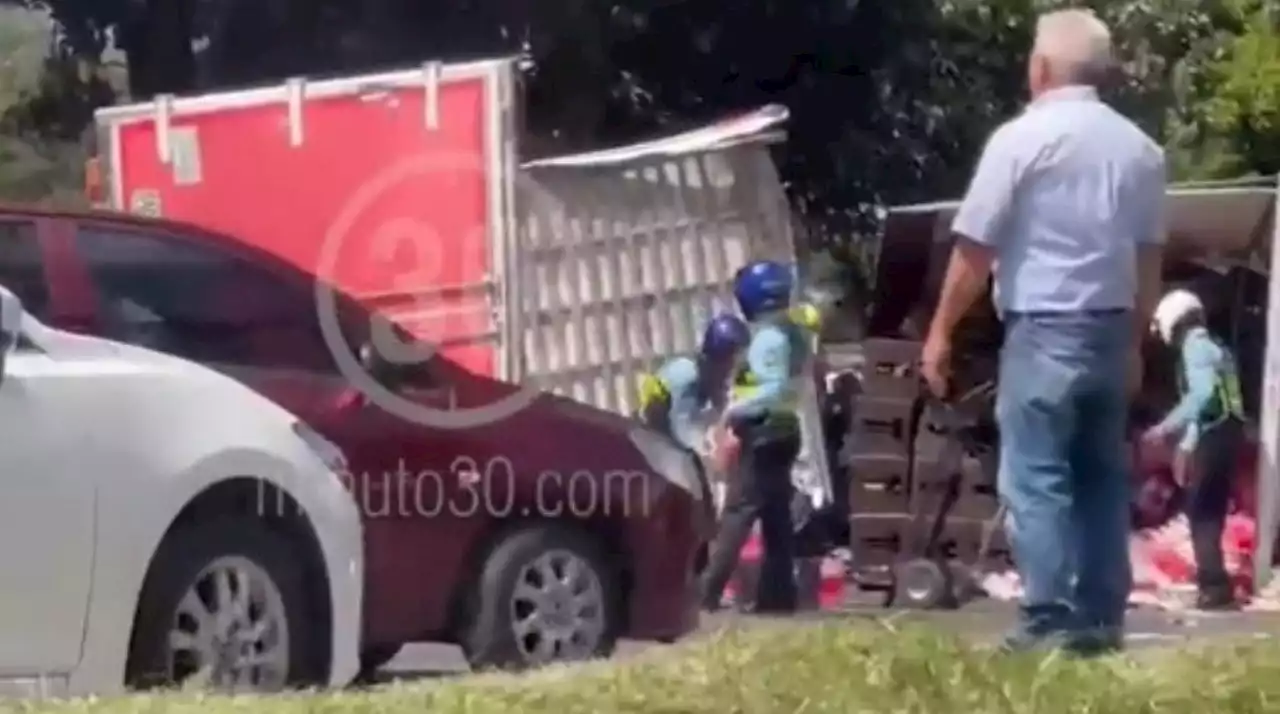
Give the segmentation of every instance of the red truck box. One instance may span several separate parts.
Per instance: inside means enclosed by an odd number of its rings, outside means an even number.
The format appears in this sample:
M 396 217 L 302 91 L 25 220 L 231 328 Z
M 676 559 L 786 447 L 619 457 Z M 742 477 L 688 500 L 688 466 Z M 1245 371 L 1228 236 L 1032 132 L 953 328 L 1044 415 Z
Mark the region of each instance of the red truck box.
M 318 81 L 296 79 L 274 86 L 185 97 L 160 96 L 153 102 L 102 109 L 97 113 L 103 192 L 113 208 L 193 223 L 268 250 L 390 314 L 411 331 L 440 345 L 444 353 L 476 373 L 506 378 L 509 367 L 498 346 L 512 343 L 504 336 L 508 243 L 514 239 L 513 193 L 516 170 L 513 63 L 507 59 L 454 64 L 428 63 L 410 70 Z

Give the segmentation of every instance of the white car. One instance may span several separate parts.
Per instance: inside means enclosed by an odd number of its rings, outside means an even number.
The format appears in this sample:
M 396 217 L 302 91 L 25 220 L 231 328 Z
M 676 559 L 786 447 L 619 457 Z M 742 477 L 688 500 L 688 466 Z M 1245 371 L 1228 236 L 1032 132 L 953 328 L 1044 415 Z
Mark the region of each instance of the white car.
M 184 682 L 228 690 L 276 690 L 296 685 L 344 685 L 357 673 L 363 581 L 362 528 L 356 503 L 342 481 L 342 453 L 286 411 L 238 383 L 204 367 L 144 349 L 54 330 L 26 315 L 13 293 L 0 287 L 0 541 L 0 695 L 49 696 L 103 693 Z

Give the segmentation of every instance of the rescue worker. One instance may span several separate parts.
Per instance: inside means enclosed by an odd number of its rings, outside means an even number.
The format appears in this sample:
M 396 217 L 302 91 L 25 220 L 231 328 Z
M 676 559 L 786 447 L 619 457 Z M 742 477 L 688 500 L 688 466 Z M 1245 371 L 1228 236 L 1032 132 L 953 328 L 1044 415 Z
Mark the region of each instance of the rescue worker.
M 713 318 L 705 329 L 698 354 L 694 358 L 683 356 L 668 360 L 657 371 L 642 378 L 639 397 L 641 422 L 671 437 L 687 448 L 700 454 L 705 452 L 706 428 L 716 422 L 727 401 L 728 383 L 741 352 L 750 341 L 750 332 L 745 323 L 734 315 L 722 314 Z
M 735 379 L 732 399 L 721 422 L 740 447 L 734 479 L 703 583 L 703 608 L 718 610 L 726 586 L 738 565 L 740 552 L 758 518 L 764 547 L 754 608 L 761 613 L 792 613 L 798 604 L 794 569 L 795 547 L 792 513 L 792 468 L 800 452 L 802 440 L 798 409 L 798 379 L 802 378 L 811 350 L 811 336 L 802 322 L 817 322 L 811 309 L 794 315 L 789 311 L 793 286 L 792 270 L 781 263 L 764 261 L 748 264 L 735 276 L 734 293 L 741 312 L 753 331 L 745 361 Z
M 1177 435 L 1179 439 L 1175 476 L 1184 489 L 1184 506 L 1189 520 L 1197 570 L 1198 608 L 1212 610 L 1232 609 L 1236 606 L 1232 585 L 1226 571 L 1221 544 L 1243 435 L 1244 412 L 1240 386 L 1232 354 L 1206 327 L 1202 301 L 1191 291 L 1176 289 L 1163 296 L 1153 313 L 1152 330 L 1180 354 L 1179 384 L 1180 400 L 1165 418 L 1147 431 L 1144 438 L 1155 443 Z

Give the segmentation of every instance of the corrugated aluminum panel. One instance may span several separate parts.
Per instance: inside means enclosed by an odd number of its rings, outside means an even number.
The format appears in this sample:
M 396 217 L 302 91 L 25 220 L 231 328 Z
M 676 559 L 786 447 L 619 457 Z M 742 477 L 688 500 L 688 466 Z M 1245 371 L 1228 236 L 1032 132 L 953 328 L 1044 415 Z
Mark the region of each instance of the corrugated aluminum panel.
M 737 214 L 725 189 L 688 188 L 703 172 L 704 156 L 646 165 L 633 172 L 608 168 L 541 175 L 528 206 L 525 240 L 520 247 L 523 276 L 525 376 L 576 399 L 626 414 L 632 410 L 636 375 L 668 357 L 695 351 L 702 328 L 714 312 L 733 309 L 725 289 L 734 274 L 749 258 L 750 217 Z M 684 173 L 678 184 L 663 179 Z

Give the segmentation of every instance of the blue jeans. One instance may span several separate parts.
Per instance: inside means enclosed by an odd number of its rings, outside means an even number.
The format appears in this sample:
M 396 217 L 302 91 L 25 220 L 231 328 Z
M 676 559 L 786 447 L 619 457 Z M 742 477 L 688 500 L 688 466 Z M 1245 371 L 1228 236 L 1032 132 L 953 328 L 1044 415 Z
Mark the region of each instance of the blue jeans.
M 1132 578 L 1128 551 L 1131 461 L 1125 438 L 1129 407 L 1126 391 L 1127 357 L 1135 338 L 1131 313 L 1118 311 L 1006 314 L 1006 337 L 1001 353 L 996 411 L 1000 432 L 999 493 L 1008 510 L 1007 529 L 1025 591 L 1020 625 L 1024 635 L 1039 637 L 1088 630 L 1121 632 Z

